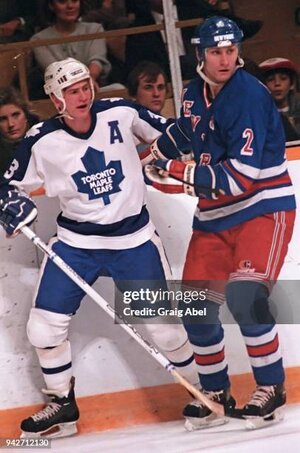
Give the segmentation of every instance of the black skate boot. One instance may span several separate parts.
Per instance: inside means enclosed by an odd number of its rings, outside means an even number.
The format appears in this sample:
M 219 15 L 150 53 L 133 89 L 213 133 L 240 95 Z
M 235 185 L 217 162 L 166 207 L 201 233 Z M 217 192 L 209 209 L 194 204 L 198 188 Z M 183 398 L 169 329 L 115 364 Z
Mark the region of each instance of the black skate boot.
M 227 422 L 228 418 L 225 416 L 220 416 L 214 413 L 206 406 L 199 401 L 198 400 L 194 400 L 185 407 L 183 411 L 183 415 L 186 419 L 185 425 L 185 429 L 189 431 L 206 428 L 223 424 Z M 230 394 L 230 388 L 218 391 L 210 391 L 202 390 L 203 394 L 213 401 L 217 402 L 221 404 L 227 409 L 233 409 L 237 403 L 234 399 Z
M 283 384 L 277 384 L 279 385 L 263 386 L 257 386 L 249 402 L 243 407 L 243 415 L 246 420 L 246 428 L 251 429 L 256 429 L 268 426 L 273 423 L 281 421 L 284 418 L 280 408 L 284 406 L 286 402 L 286 393 Z
M 79 411 L 76 402 L 74 392 L 74 384 L 75 380 L 72 376 L 70 383 L 70 390 L 67 397 L 60 394 L 61 393 L 48 390 L 43 390 L 43 393 L 49 394 L 51 401 L 45 407 L 45 408 L 26 419 L 21 422 L 22 438 L 27 437 L 49 437 L 47 438 L 64 437 L 69 436 L 77 432 L 76 422 L 79 417 Z

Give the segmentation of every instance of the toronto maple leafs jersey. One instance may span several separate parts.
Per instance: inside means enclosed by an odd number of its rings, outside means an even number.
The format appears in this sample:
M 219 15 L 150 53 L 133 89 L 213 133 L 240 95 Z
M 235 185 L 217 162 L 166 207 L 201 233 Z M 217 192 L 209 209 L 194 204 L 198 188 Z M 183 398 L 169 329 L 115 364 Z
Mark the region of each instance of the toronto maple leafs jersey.
M 61 118 L 51 118 L 32 127 L 21 144 L 14 159 L 1 182 L 0 193 L 3 197 L 11 185 L 27 193 L 43 185 L 47 196 L 59 198 L 61 212 L 57 219 L 58 229 L 58 238 L 72 246 L 90 249 L 102 248 L 113 249 L 123 249 L 135 247 L 150 239 L 154 231 L 154 227 L 150 220 L 145 201 L 146 191 L 139 157 L 135 147 L 138 140 L 150 143 L 156 139 L 166 127 L 167 120 L 129 101 L 121 99 L 95 101 L 91 109 L 92 123 L 88 133 L 76 133 L 67 126 Z
M 222 190 L 225 194 L 218 197 L 212 195 L 210 199 L 200 199 L 194 217 L 194 228 L 205 231 L 221 231 L 263 214 L 284 210 L 290 210 L 295 208 L 294 190 L 288 173 L 285 155 L 285 141 L 283 128 L 277 109 L 267 88 L 254 77 L 242 69 L 238 69 L 213 100 L 209 98 L 208 85 L 200 77 L 192 81 L 184 90 L 181 114 L 179 119 L 167 128 L 167 134 L 162 134 L 157 143 L 161 151 L 170 158 L 177 157 L 179 152 L 188 153 L 193 152 L 197 165 L 195 173 L 195 185 Z

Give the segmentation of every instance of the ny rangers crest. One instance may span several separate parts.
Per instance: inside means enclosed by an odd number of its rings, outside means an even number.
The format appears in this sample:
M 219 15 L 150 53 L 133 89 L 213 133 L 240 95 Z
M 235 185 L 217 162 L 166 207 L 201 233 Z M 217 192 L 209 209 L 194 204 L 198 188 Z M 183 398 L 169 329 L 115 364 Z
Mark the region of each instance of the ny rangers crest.
M 121 191 L 119 186 L 124 178 L 120 161 L 110 161 L 107 165 L 105 161 L 104 152 L 89 147 L 84 155 L 81 159 L 86 170 L 87 171 L 79 171 L 72 175 L 72 177 L 77 186 L 79 192 L 87 194 L 90 200 L 102 198 L 105 205 L 110 204 L 111 203 L 110 196 L 115 193 Z

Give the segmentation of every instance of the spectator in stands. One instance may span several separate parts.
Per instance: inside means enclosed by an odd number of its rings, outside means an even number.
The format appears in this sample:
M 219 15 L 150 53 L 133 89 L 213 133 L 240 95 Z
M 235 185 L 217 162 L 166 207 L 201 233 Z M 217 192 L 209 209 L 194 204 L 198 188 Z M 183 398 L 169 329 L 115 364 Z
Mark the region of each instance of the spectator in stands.
M 36 0 L 0 0 L 0 44 L 22 41 L 28 40 L 35 30 L 34 30 L 36 19 L 37 4 Z
M 117 29 L 129 27 L 133 20 L 133 16 L 127 15 L 126 11 L 125 0 L 82 0 L 82 20 L 86 22 L 93 22 L 102 23 L 105 30 Z
M 127 83 L 128 93 L 135 102 L 143 106 L 157 114 L 161 114 L 161 110 L 163 109 L 165 103 L 167 92 L 167 76 L 161 67 L 157 63 L 145 60 L 137 64 L 137 65 L 128 75 Z M 143 143 L 137 143 L 137 151 L 141 153 L 150 146 L 144 143 Z
M 111 70 L 111 65 L 107 58 L 107 52 L 105 39 L 95 39 L 91 41 L 81 41 L 69 43 L 65 43 L 38 47 L 33 49 L 34 56 L 41 71 L 43 71 L 50 63 L 71 57 L 75 58 L 88 66 L 93 80 L 96 92 L 102 91 L 105 85 L 105 89 L 120 89 L 125 87 L 119 84 L 107 87 L 108 76 Z M 103 26 L 100 24 L 83 22 L 78 20 L 81 14 L 81 0 L 45 0 L 45 10 L 48 20 L 51 25 L 34 35 L 31 39 L 33 41 L 44 39 L 55 39 L 70 36 L 78 36 L 93 33 L 98 33 L 104 31 Z
M 167 93 L 167 76 L 161 67 L 157 64 L 150 61 L 141 61 L 129 74 L 127 82 L 127 86 L 129 94 L 134 101 L 144 106 L 155 113 L 160 114 L 164 106 Z
M 298 72 L 295 64 L 290 59 L 276 57 L 265 60 L 259 66 L 262 72 L 263 81 L 269 89 L 273 97 L 278 109 L 282 116 L 285 133 L 287 141 L 300 140 L 300 99 L 296 91 Z
M 38 121 L 38 117 L 31 112 L 28 105 L 17 90 L 11 87 L 7 88 L 0 88 L 0 174 L 2 175 L 8 166 L 9 163 L 12 159 L 20 141 L 25 135 L 29 128 Z
M 101 23 L 105 30 L 111 30 L 129 27 L 135 18 L 131 15 L 127 15 L 126 9 L 125 0 L 82 0 L 82 20 L 85 22 L 94 22 Z M 125 50 L 126 36 L 117 36 L 117 37 L 106 39 L 107 47 L 107 55 L 112 67 L 109 79 L 111 83 L 117 82 L 126 83 L 125 54 Z

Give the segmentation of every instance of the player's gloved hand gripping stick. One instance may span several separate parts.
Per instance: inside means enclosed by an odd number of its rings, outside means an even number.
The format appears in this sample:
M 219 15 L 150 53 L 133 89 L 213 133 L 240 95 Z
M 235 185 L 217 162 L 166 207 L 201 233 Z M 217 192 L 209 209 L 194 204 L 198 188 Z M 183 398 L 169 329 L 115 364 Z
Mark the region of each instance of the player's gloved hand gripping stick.
M 169 372 L 176 378 L 178 382 L 186 388 L 192 395 L 216 414 L 221 416 L 226 415 L 233 417 L 241 418 L 238 414 L 238 410 L 233 410 L 227 413 L 222 405 L 210 400 L 183 377 L 178 373 L 173 364 L 170 363 L 168 359 L 153 346 L 149 344 L 131 324 L 124 322 L 124 319 L 112 308 L 108 302 L 104 299 L 64 261 L 48 246 L 27 226 L 20 227 L 21 232 L 37 246 L 44 253 L 90 297 L 98 305 L 111 317 L 119 322 L 121 327 L 150 354 L 154 357 L 156 361 L 162 365 Z
M 220 190 L 209 187 L 201 186 L 195 183 L 195 179 L 196 163 L 193 161 L 185 162 L 177 160 L 168 160 L 158 159 L 152 163 L 144 166 L 144 173 L 146 178 L 146 182 L 148 182 L 155 188 L 165 193 L 174 194 L 184 193 L 188 195 L 203 198 L 212 198 L 216 199 L 221 194 Z

